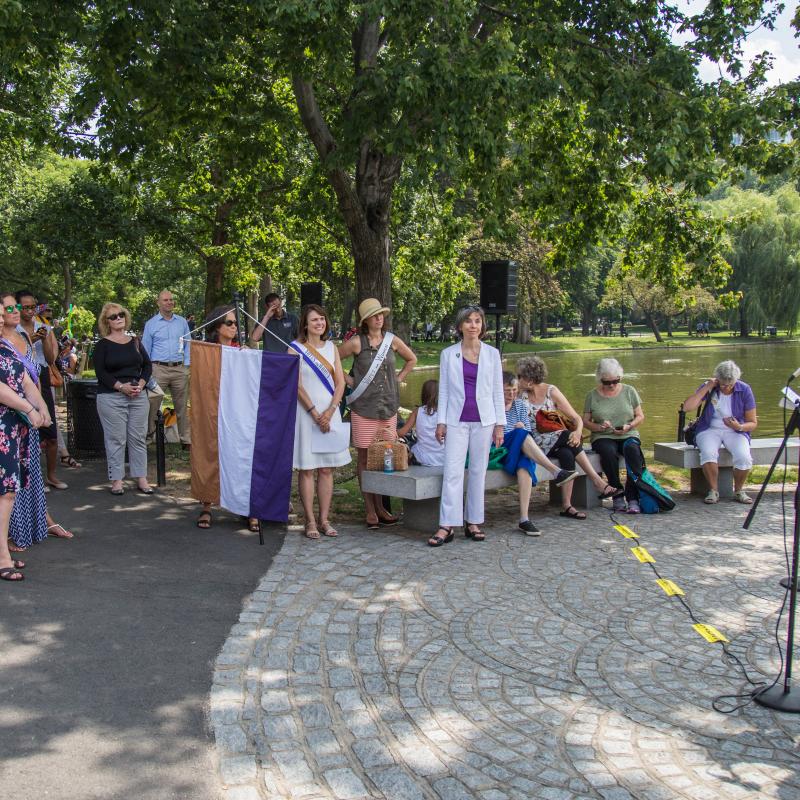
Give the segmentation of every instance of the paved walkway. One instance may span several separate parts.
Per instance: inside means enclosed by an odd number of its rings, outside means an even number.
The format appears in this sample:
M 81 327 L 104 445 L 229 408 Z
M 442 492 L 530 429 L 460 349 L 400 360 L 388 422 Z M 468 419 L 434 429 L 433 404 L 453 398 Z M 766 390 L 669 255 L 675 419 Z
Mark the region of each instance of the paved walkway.
M 284 537 L 271 531 L 263 548 L 231 515 L 220 515 L 216 527 L 206 532 L 195 527 L 197 503 L 173 500 L 162 493 L 147 497 L 129 487 L 121 498 L 108 494 L 104 463 L 87 464 L 79 471 L 61 470 L 59 474 L 71 488 L 47 495 L 53 516 L 76 532 L 74 540 L 49 539 L 26 552 L 26 580 L 18 584 L 0 583 L 0 795 L 15 800 L 135 800 L 216 800 L 221 792 L 207 719 L 208 694 L 214 661 L 239 612 L 243 597 L 254 589 Z
M 800 797 L 797 748 L 800 717 L 776 714 L 754 704 L 727 716 L 710 707 L 716 695 L 740 693 L 746 686 L 741 673 L 693 630 L 686 611 L 656 585 L 652 572 L 630 554 L 631 543 L 614 531 L 606 513 L 595 511 L 584 524 L 548 516 L 545 535 L 537 540 L 514 533 L 511 512 L 482 545 L 461 539 L 434 551 L 417 535 L 348 529 L 336 540 L 310 541 L 292 533 L 245 606 L 217 661 L 211 698 L 211 713 L 227 800 L 339 798 L 438 799 L 642 800 Z M 670 516 L 629 518 L 661 572 L 682 587 L 699 620 L 718 627 L 754 676 L 777 673 L 773 631 L 782 593 L 777 584 L 784 566 L 779 505 L 774 496 L 763 505 L 753 531 L 742 532 L 743 508 L 730 502 L 711 508 L 686 498 Z

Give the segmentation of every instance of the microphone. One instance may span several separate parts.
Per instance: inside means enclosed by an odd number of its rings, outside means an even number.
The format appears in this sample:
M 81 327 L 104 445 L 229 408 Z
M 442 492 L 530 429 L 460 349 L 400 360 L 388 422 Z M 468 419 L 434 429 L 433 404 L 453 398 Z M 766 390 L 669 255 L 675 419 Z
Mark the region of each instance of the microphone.
M 787 381 L 787 385 L 792 382 L 795 378 L 800 377 L 800 367 L 798 367 L 792 374 Z

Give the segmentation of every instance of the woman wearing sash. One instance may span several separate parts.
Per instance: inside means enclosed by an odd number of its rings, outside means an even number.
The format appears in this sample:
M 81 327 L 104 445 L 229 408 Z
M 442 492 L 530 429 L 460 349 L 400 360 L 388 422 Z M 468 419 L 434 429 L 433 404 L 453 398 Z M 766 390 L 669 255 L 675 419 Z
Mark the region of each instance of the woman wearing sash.
M 399 405 L 399 385 L 413 369 L 417 361 L 415 354 L 398 336 L 384 330 L 385 315 L 391 311 L 374 298 L 367 298 L 359 306 L 360 334 L 351 338 L 339 347 L 339 356 L 343 359 L 353 356 L 353 376 L 345 379 L 354 389 L 347 401 L 351 410 L 352 438 L 358 454 L 357 469 L 359 480 L 367 462 L 367 449 L 381 431 L 389 431 L 392 439 L 396 436 L 397 412 Z M 362 492 L 365 504 L 367 528 L 372 529 L 397 523 L 398 519 L 386 512 L 376 495 Z M 406 362 L 399 374 L 395 374 L 395 353 Z
M 298 340 L 292 343 L 288 353 L 301 356 L 293 457 L 293 467 L 298 470 L 298 489 L 305 517 L 305 535 L 311 539 L 320 539 L 320 533 L 334 538 L 338 533 L 330 523 L 329 516 L 333 493 L 333 468 L 348 464 L 352 460 L 346 443 L 343 450 L 331 452 L 314 452 L 315 443 L 320 439 L 315 429 L 330 435 L 343 424 L 339 408 L 345 385 L 344 374 L 336 347 L 328 337 L 330 325 L 326 312 L 319 305 L 309 304 L 302 308 Z M 317 473 L 316 490 L 319 508 L 319 528 L 314 513 L 315 469 Z

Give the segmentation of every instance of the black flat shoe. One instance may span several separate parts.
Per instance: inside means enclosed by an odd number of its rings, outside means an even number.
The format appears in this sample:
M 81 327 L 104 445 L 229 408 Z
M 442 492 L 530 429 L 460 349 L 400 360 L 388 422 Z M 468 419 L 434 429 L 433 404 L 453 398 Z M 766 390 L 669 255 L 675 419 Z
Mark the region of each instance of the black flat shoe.
M 602 491 L 598 496 L 599 500 L 607 499 L 611 499 L 624 496 L 625 491 L 624 488 L 616 488 L 610 484 L 606 484 Z
M 119 496 L 123 495 L 126 491 L 122 488 L 118 489 L 111 489 L 109 490 L 112 495 Z
M 149 495 L 154 494 L 154 489 L 151 487 L 144 488 L 140 487 L 137 487 L 137 491 L 143 494 Z

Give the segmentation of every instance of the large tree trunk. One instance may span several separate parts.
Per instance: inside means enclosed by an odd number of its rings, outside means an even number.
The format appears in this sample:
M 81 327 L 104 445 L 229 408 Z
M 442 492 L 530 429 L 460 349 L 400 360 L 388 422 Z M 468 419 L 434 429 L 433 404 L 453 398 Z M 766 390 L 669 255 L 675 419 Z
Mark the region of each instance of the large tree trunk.
M 530 325 L 525 319 L 519 318 L 517 321 L 515 328 L 515 343 L 522 344 L 526 344 L 530 342 Z
M 231 298 L 226 295 L 226 265 L 224 257 L 219 254 L 224 246 L 228 244 L 229 237 L 227 224 L 233 207 L 233 201 L 227 201 L 217 206 L 212 234 L 211 249 L 204 254 L 207 276 L 205 298 L 205 310 L 206 316 L 216 306 L 228 303 Z
M 645 313 L 645 318 L 648 324 L 653 332 L 657 342 L 663 342 L 663 338 L 661 334 L 657 323 L 655 317 L 652 313 Z
M 581 308 L 581 336 L 588 336 L 591 334 L 593 317 L 593 308 L 590 306 L 585 306 Z
M 740 336 L 744 338 L 748 337 L 750 332 L 746 312 L 743 304 L 740 300 L 739 313 L 739 318 Z
M 391 308 L 391 287 L 389 221 L 393 191 L 400 174 L 402 157 L 384 154 L 368 139 L 361 140 L 355 156 L 355 179 L 332 158 L 339 146 L 334 138 L 320 109 L 312 83 L 297 73 L 292 79 L 293 90 L 302 122 L 318 154 L 336 196 L 339 209 L 349 234 L 354 263 L 358 301 L 372 296 Z M 382 45 L 378 20 L 369 18 L 365 12 L 352 36 L 354 73 L 357 79 L 377 64 L 378 53 Z

